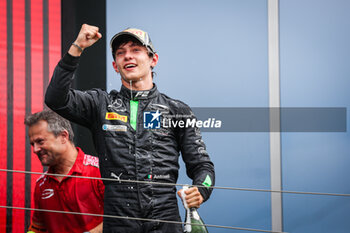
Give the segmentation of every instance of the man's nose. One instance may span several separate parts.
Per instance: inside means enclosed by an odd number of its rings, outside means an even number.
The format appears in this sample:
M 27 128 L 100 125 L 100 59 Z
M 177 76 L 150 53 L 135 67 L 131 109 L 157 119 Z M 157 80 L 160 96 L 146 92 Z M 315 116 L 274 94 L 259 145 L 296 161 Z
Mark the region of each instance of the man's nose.
M 131 51 L 127 50 L 126 50 L 124 58 L 126 59 L 124 60 L 128 60 L 132 58 L 132 54 Z
M 37 154 L 40 150 L 40 146 L 39 146 L 35 143 L 34 142 L 33 149 L 33 153 Z

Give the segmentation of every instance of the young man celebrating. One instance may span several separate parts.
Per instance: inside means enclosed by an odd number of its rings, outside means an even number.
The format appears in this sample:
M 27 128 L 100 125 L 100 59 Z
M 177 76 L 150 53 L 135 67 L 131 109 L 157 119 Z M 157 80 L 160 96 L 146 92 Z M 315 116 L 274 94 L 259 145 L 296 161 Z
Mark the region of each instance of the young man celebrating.
M 84 24 L 68 52 L 61 60 L 56 68 L 46 93 L 45 102 L 52 109 L 64 117 L 79 124 L 86 126 L 91 130 L 101 163 L 101 177 L 113 178 L 117 180 L 105 182 L 105 215 L 123 216 L 125 218 L 104 218 L 104 233 L 115 232 L 121 233 L 128 232 L 138 233 L 145 232 L 151 232 L 174 233 L 183 231 L 181 225 L 154 221 L 144 221 L 124 219 L 128 217 L 156 220 L 181 221 L 177 204 L 175 185 L 165 185 L 161 183 L 175 184 L 177 180 L 179 167 L 178 160 L 180 151 L 185 163 L 187 174 L 193 181 L 193 185 L 200 186 L 186 190 L 186 201 L 189 207 L 198 207 L 209 198 L 212 190 L 210 186 L 214 185 L 214 166 L 207 153 L 198 128 L 163 125 L 161 119 L 182 120 L 195 118 L 190 108 L 180 101 L 172 99 L 158 91 L 156 86 L 153 82 L 153 69 L 157 64 L 159 58 L 151 42 L 148 33 L 138 29 L 127 29 L 117 34 L 112 38 L 110 43 L 114 60 L 113 65 L 116 72 L 120 74 L 122 85 L 119 92 L 113 89 L 110 93 L 97 89 L 82 92 L 70 88 L 72 78 L 79 62 L 79 58 L 84 49 L 92 45 L 102 37 L 97 27 Z
M 43 166 L 48 166 L 48 174 L 41 176 L 37 181 L 34 196 L 35 208 L 39 209 L 96 214 L 103 215 L 103 206 L 104 186 L 102 181 L 98 179 L 77 178 L 69 176 L 100 177 L 98 158 L 86 154 L 79 148 L 74 146 L 73 139 L 73 132 L 69 121 L 50 110 L 45 110 L 29 116 L 25 118 L 25 124 L 29 127 L 28 134 L 34 153 L 37 155 Z M 32 222 L 28 232 L 40 233 L 44 232 L 57 233 L 80 233 L 84 232 L 97 233 L 102 233 L 102 217 L 97 217 L 86 215 L 75 215 L 67 213 L 56 213 L 48 211 L 35 211 L 32 218 Z

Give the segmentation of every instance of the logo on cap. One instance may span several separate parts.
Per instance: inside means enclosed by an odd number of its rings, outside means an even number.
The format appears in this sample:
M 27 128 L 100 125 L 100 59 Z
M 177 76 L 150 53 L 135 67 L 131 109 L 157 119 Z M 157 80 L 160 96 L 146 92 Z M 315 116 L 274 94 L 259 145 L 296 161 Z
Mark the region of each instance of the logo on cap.
M 129 29 L 124 30 L 124 32 L 129 32 L 137 36 L 138 37 L 145 43 L 147 42 L 146 37 L 146 33 L 143 31 L 139 29 L 131 28 L 127 28 Z

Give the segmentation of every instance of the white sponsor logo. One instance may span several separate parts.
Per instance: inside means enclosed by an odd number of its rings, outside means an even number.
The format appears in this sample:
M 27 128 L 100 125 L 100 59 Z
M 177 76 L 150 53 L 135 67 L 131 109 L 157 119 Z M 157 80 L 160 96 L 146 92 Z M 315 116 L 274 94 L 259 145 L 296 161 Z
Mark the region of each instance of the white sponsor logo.
M 123 103 L 121 99 L 116 99 L 111 103 L 113 104 L 108 105 L 108 109 L 117 110 L 115 111 L 125 112 L 126 110 L 126 109 L 123 105 Z
M 121 172 L 118 177 L 115 173 L 111 172 L 111 177 L 116 178 L 119 182 L 120 183 L 121 183 L 121 179 L 119 178 L 123 175 L 122 174 Z
M 153 179 L 170 179 L 170 175 L 168 174 L 164 175 L 155 175 L 154 174 Z
M 162 112 L 162 114 L 169 114 L 169 107 L 165 105 L 157 104 L 151 104 L 151 110 L 158 110 Z
M 42 193 L 42 199 L 47 199 L 53 196 L 54 194 L 54 190 L 52 189 L 44 189 Z
M 136 93 L 135 98 L 146 97 L 148 96 L 149 92 L 150 91 L 140 91 Z
M 125 125 L 116 125 L 104 124 L 102 127 L 103 130 L 106 131 L 111 131 L 122 132 L 126 132 L 127 130 L 127 126 Z

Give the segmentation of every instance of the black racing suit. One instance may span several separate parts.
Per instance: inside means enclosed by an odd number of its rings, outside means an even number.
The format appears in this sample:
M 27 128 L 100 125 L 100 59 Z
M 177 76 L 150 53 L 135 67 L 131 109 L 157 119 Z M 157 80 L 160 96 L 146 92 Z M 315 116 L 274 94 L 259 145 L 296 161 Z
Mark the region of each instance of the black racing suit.
M 47 89 L 45 103 L 53 110 L 71 121 L 85 126 L 91 130 L 94 142 L 100 161 L 101 177 L 106 178 L 115 178 L 115 181 L 104 181 L 105 185 L 104 214 L 107 215 L 176 221 L 181 221 L 178 210 L 175 186 L 162 185 L 158 183 L 177 183 L 179 167 L 178 160 L 180 151 L 185 163 L 187 174 L 193 181 L 193 185 L 205 185 L 198 190 L 206 201 L 209 197 L 212 190 L 209 186 L 214 185 L 214 167 L 207 153 L 198 128 L 193 126 L 181 127 L 177 124 L 171 122 L 186 121 L 188 117 L 193 124 L 194 115 L 189 107 L 180 101 L 172 99 L 158 91 L 156 86 L 147 91 L 131 91 L 122 85 L 120 92 L 114 90 L 109 93 L 99 89 L 94 89 L 87 91 L 74 90 L 70 88 L 74 73 L 78 65 L 79 58 L 66 54 L 61 60 L 55 69 L 52 79 Z M 165 224 L 158 222 L 139 221 L 104 217 L 104 232 L 182 232 L 182 226 L 178 224 Z M 130 99 L 138 102 L 136 130 L 130 124 Z M 162 115 L 154 121 L 149 117 L 151 113 L 159 113 Z M 117 180 L 126 180 L 149 181 L 145 183 L 121 182 Z M 156 126 L 161 124 L 161 128 L 152 128 L 152 121 Z

